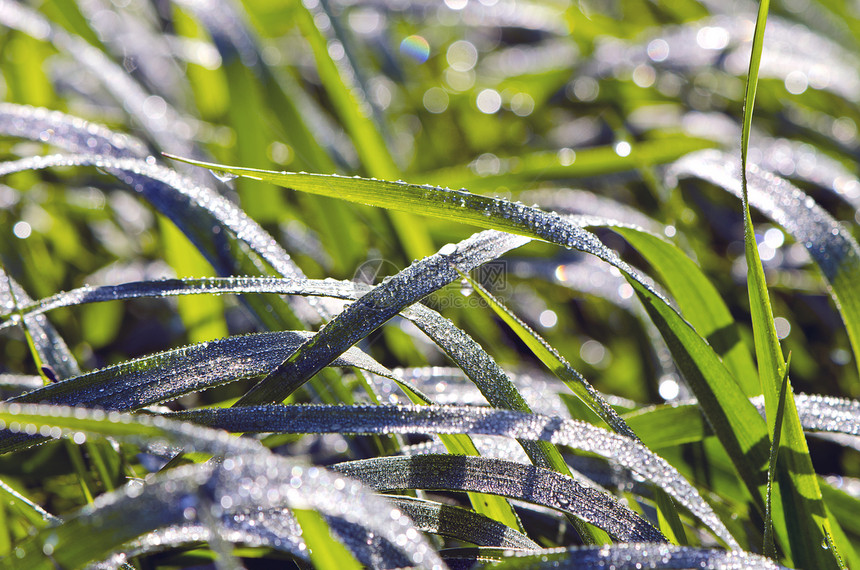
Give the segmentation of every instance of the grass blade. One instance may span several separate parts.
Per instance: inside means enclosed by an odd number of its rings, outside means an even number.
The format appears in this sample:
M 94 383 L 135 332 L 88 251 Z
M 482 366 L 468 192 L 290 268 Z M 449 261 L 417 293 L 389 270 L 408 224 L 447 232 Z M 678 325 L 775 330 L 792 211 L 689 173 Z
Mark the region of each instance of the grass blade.
M 621 570 L 630 570 L 647 567 L 668 569 L 709 568 L 717 570 L 737 569 L 742 570 L 775 570 L 783 568 L 766 558 L 751 553 L 735 551 L 724 551 L 656 544 L 619 544 L 600 549 L 592 548 L 576 548 L 551 550 L 540 553 L 514 553 L 509 559 L 491 567 L 507 570 L 522 570 L 529 569 L 538 570 L 554 568 L 571 569 L 597 567 L 611 567 Z
M 781 434 L 782 432 L 788 382 L 788 370 L 790 366 L 790 355 L 779 392 L 779 399 L 775 419 L 768 471 L 768 484 L 764 530 L 763 552 L 770 558 L 776 559 L 776 549 L 773 542 L 772 517 L 772 493 L 777 460 L 779 455 Z
M 749 297 L 759 375 L 765 400 L 766 414 L 770 431 L 776 439 L 782 432 L 783 426 L 781 410 L 787 409 L 779 394 L 789 394 L 785 432 L 786 451 L 782 452 L 776 440 L 772 445 L 777 454 L 784 453 L 784 464 L 771 460 L 772 469 L 778 473 L 779 487 L 772 486 L 773 478 L 769 467 L 765 539 L 766 552 L 770 551 L 770 525 L 768 519 L 773 520 L 777 534 L 782 534 L 782 544 L 790 558 L 803 567 L 837 568 L 838 553 L 834 550 L 821 548 L 832 533 L 793 399 L 786 366 L 776 333 L 768 290 L 758 250 L 751 218 L 749 194 L 747 186 L 747 158 L 752 119 L 769 5 L 769 0 L 762 0 L 759 6 L 744 100 L 744 111 L 741 138 L 741 176 L 745 248 Z M 770 495 L 777 497 L 777 505 L 774 509 Z M 783 390 L 778 389 L 782 379 Z
M 302 535 L 309 550 L 310 561 L 318 568 L 341 568 L 345 570 L 359 570 L 362 566 L 343 545 L 334 539 L 328 525 L 323 517 L 314 511 L 294 508 L 293 513 L 301 527 Z
M 582 519 L 606 531 L 616 540 L 627 541 L 664 542 L 665 538 L 649 524 L 609 496 L 579 483 L 554 471 L 505 461 L 466 456 L 434 455 L 419 455 L 407 457 L 383 457 L 336 464 L 333 469 L 379 490 L 413 489 L 470 491 L 497 494 L 557 509 Z
M 402 496 L 391 496 L 388 500 L 406 513 L 418 529 L 425 532 L 451 537 L 478 545 L 504 548 L 537 549 L 540 546 L 523 534 L 494 520 L 471 511 L 443 503 Z

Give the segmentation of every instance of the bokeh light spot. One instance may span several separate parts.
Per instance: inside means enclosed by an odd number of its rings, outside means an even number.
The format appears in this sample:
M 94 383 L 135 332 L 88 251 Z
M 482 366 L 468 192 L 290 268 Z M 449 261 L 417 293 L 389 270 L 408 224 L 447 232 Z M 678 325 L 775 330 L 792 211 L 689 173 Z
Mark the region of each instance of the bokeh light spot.
M 420 35 L 412 35 L 403 39 L 400 45 L 400 50 L 402 54 L 419 63 L 425 63 L 429 57 L 430 49 L 428 41 Z

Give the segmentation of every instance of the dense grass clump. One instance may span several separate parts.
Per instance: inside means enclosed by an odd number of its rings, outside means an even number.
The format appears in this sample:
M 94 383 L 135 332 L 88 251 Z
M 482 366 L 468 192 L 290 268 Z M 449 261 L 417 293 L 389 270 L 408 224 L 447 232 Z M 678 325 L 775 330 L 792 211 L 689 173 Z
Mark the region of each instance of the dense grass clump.
M 106 0 L 26 2 L 0 1 L 0 177 L 0 568 L 486 568 L 860 568 L 860 383 L 860 246 L 857 242 L 860 21 L 851 2 L 668 2 L 264 0 Z

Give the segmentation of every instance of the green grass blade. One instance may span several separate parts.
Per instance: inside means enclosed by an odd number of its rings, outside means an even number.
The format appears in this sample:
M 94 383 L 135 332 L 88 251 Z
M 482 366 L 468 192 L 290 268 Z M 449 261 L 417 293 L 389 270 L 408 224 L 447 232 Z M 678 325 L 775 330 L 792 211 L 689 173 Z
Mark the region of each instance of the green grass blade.
M 318 568 L 329 569 L 359 570 L 363 567 L 343 545 L 333 537 L 328 525 L 323 517 L 315 511 L 295 508 L 292 512 L 302 529 L 302 536 L 307 545 L 311 562 Z
M 775 559 L 777 554 L 773 540 L 772 519 L 772 493 L 777 462 L 779 454 L 788 383 L 788 371 L 790 367 L 790 354 L 779 392 L 779 400 L 775 420 L 768 471 L 768 477 L 764 533 L 763 550 L 766 556 Z
M 765 399 L 769 432 L 776 434 L 782 433 L 779 390 L 780 380 L 787 387 L 788 399 L 785 435 L 786 449 L 783 453 L 775 443 L 776 452 L 785 455 L 785 461 L 776 463 L 778 489 L 768 485 L 774 496 L 782 495 L 767 513 L 773 516 L 777 534 L 786 533 L 783 546 L 789 557 L 802 567 L 836 568 L 839 555 L 835 548 L 821 548 L 833 534 L 823 502 L 793 398 L 786 367 L 774 325 L 771 305 L 751 218 L 747 185 L 747 158 L 751 126 L 769 4 L 769 0 L 762 0 L 758 11 L 744 101 L 744 111 L 741 138 L 741 174 L 744 223 L 744 239 L 749 297 L 760 382 Z M 765 528 L 767 539 L 769 539 L 769 528 Z M 765 549 L 771 549 L 766 540 Z
M 655 269 L 685 318 L 715 350 L 747 396 L 751 397 L 761 393 L 760 385 L 756 380 L 755 367 L 748 350 L 742 340 L 737 326 L 728 308 L 716 289 L 695 263 L 675 246 L 652 234 L 632 228 L 610 226 L 615 231 L 621 234 Z

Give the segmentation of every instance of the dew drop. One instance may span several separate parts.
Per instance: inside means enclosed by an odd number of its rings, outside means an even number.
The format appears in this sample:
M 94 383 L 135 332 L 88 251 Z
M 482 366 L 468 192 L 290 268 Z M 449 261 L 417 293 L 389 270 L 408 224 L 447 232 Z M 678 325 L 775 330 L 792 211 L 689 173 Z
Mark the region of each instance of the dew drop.
M 223 183 L 227 183 L 239 177 L 232 173 L 210 169 L 210 173 L 217 179 Z

